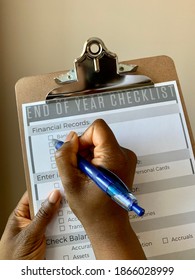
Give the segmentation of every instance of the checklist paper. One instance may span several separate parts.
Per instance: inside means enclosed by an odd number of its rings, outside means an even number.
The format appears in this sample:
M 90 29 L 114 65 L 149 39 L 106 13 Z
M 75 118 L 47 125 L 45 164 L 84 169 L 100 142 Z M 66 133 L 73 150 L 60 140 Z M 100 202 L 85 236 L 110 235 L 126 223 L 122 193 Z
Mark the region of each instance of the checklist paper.
M 107 93 L 103 93 L 58 100 L 47 103 L 45 101 L 23 104 L 23 115 L 27 155 L 34 212 L 35 214 L 50 192 L 55 188 L 60 190 L 63 196 L 58 213 L 48 227 L 46 235 L 46 259 L 95 259 L 92 247 L 82 225 L 68 206 L 55 162 L 55 149 L 52 142 L 53 138 L 64 141 L 69 132 L 73 130 L 80 136 L 94 120 L 100 118 L 104 119 L 113 131 L 120 145 L 132 150 L 137 154 L 138 160 L 132 192 L 136 195 L 140 205 L 146 210 L 144 217 L 139 217 L 133 212 L 129 212 L 130 221 L 136 233 L 148 259 L 195 259 L 195 177 L 194 172 L 195 168 L 193 152 L 176 83 L 175 81 L 157 84 L 153 87 Z

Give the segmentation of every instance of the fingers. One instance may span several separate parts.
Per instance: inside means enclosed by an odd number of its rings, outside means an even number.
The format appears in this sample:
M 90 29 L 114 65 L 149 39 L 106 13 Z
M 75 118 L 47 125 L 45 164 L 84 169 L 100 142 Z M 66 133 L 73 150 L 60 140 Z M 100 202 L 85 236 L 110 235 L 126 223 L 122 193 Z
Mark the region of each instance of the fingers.
M 98 119 L 89 127 L 79 139 L 79 149 L 84 152 L 90 149 L 92 154 L 91 160 L 94 165 L 98 166 L 102 166 L 107 168 L 112 169 L 112 165 L 113 155 L 115 155 L 114 157 L 117 158 L 117 155 L 121 155 L 120 147 L 112 131 L 109 127 L 103 120 L 99 119 Z
M 56 153 L 56 161 L 58 168 L 59 173 L 62 183 L 67 190 L 74 191 L 74 187 L 78 189 L 78 184 L 82 181 L 83 183 L 83 175 L 77 167 L 77 152 L 81 153 L 86 159 L 90 153 L 92 154 L 90 158 L 91 162 L 95 165 L 99 165 L 111 169 L 115 168 L 113 169 L 117 169 L 116 164 L 116 160 L 122 162 L 124 161 L 124 156 L 118 143 L 113 133 L 107 124 L 102 120 L 96 120 L 84 133 L 79 139 L 77 134 L 73 132 L 70 133 L 64 144 Z
M 82 174 L 78 168 L 77 170 L 77 155 L 79 147 L 79 142 L 77 134 L 75 132 L 71 132 L 66 139 L 66 141 L 61 148 L 57 151 L 55 155 L 57 167 L 58 167 L 59 175 L 61 179 L 63 185 L 67 191 L 74 192 L 74 188 L 78 187 L 78 185 L 82 179 Z
M 97 119 L 99 120 L 94 121 L 94 123 L 90 126 L 89 127 L 80 138 L 80 148 L 81 150 L 87 148 L 88 148 L 91 146 L 103 146 L 101 147 L 107 146 L 112 150 L 116 147 L 118 147 L 118 143 L 112 131 L 109 127 L 105 122 L 105 121 L 101 119 Z
M 11 238 L 20 231 L 19 225 L 19 221 L 25 219 L 27 226 L 30 222 L 30 215 L 29 204 L 29 200 L 27 191 L 26 191 L 18 203 L 16 207 L 10 215 L 6 225 L 5 230 L 3 236 L 6 236 L 7 238 Z M 23 226 L 25 226 L 24 224 Z
M 19 202 L 17 206 L 11 214 L 8 220 L 5 230 L 3 234 L 3 238 L 8 239 L 13 237 L 23 230 L 24 229 L 28 232 L 27 237 L 29 236 L 33 236 L 40 235 L 45 233 L 46 227 L 52 218 L 54 214 L 57 210 L 61 199 L 61 195 L 59 191 L 56 190 L 51 193 L 46 201 L 45 201 L 40 209 L 37 214 L 31 222 L 29 207 L 29 200 L 27 192 L 23 195 Z
M 56 212 L 59 207 L 61 196 L 60 192 L 57 190 L 55 190 L 51 192 L 47 200 L 44 202 L 29 226 L 28 231 L 30 231 L 31 235 L 36 236 L 42 236 L 45 232 L 47 226 Z
M 101 165 L 115 172 L 117 172 L 120 168 L 120 164 L 124 170 L 124 165 L 127 169 L 131 164 L 131 170 L 135 170 L 136 160 L 137 162 L 136 156 L 133 152 L 127 149 L 121 148 L 114 135 L 112 131 L 109 127 L 103 120 L 99 119 L 94 122 L 84 133 L 79 139 L 80 149 L 85 150 L 89 149 L 89 147 L 93 148 L 93 154 L 92 163 L 97 166 Z
M 106 123 L 102 120 L 98 119 L 84 132 L 82 136 L 78 138 L 77 133 L 71 132 L 66 140 L 68 140 L 56 153 L 56 161 L 61 179 L 65 189 L 74 192 L 76 187 L 79 191 L 79 185 L 83 179 L 83 174 L 78 170 L 77 165 L 77 154 L 78 152 L 97 166 L 102 166 L 109 169 L 117 174 L 122 176 L 121 179 L 126 179 L 126 174 L 130 169 L 132 174 L 134 173 L 136 164 L 136 157 L 134 153 L 126 149 L 121 148 L 116 139 L 112 131 Z M 124 165 L 126 168 L 127 172 L 124 172 Z M 130 181 L 132 182 L 132 178 Z

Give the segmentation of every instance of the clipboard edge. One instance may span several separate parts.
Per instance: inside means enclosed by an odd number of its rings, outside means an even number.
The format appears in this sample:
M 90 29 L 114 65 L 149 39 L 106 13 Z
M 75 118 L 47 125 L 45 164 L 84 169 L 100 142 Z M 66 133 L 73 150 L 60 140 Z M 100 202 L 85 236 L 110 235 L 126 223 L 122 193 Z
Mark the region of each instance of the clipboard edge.
M 32 218 L 34 215 L 32 204 L 32 198 L 30 182 L 30 177 L 28 169 L 27 154 L 26 150 L 23 120 L 22 111 L 22 103 L 29 103 L 38 101 L 45 100 L 46 91 L 52 90 L 52 87 L 56 85 L 54 78 L 62 73 L 69 72 L 65 70 L 66 71 L 58 71 L 46 74 L 31 76 L 24 77 L 18 80 L 15 86 L 16 97 L 17 111 L 18 113 L 19 127 L 24 169 L 26 184 L 27 188 L 30 198 L 30 210 Z M 194 138 L 191 127 L 184 99 L 181 88 L 176 69 L 174 61 L 172 58 L 166 55 L 160 55 L 158 56 L 148 57 L 124 61 L 121 63 L 132 64 L 136 64 L 139 66 L 136 74 L 143 74 L 148 76 L 153 79 L 154 83 L 158 83 L 171 81 L 175 80 L 177 84 L 185 117 L 187 125 L 194 154 L 195 154 L 195 147 Z M 34 92 L 36 92 L 36 95 L 30 95 Z M 158 61 L 161 65 L 158 66 Z M 163 71 L 165 69 L 168 71 Z

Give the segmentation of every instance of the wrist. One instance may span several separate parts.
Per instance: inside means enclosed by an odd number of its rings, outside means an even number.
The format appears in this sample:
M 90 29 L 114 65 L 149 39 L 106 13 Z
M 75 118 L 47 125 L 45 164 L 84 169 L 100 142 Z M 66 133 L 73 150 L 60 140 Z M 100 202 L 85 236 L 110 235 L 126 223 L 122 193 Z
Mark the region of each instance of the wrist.
M 86 227 L 85 229 L 91 242 L 95 255 L 97 259 L 146 259 L 138 239 L 133 230 L 131 226 L 128 218 L 117 220 L 117 219 L 106 221 L 108 222 L 102 221 L 98 223 L 93 223 L 90 227 Z

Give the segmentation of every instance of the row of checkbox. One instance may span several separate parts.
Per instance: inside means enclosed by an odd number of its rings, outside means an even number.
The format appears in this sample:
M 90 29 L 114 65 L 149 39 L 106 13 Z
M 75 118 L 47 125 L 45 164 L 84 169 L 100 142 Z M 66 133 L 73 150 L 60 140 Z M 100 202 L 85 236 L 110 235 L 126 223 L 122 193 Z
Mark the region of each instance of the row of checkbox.
M 64 226 L 65 221 L 63 215 L 64 217 L 64 213 L 62 209 L 61 209 L 58 211 L 58 215 L 59 219 L 58 217 L 59 230 L 60 232 L 64 232 L 65 230 L 65 224 Z
M 55 156 L 54 155 L 55 153 L 55 149 L 52 141 L 53 139 L 53 135 L 49 135 L 48 138 L 49 150 L 51 166 L 52 169 L 56 169 L 57 168 L 55 160 Z M 60 232 L 64 232 L 66 230 L 65 225 L 64 226 L 65 221 L 63 217 L 63 211 L 61 208 L 58 212 L 58 215 L 59 219 L 58 217 L 59 230 Z M 54 184 L 54 188 L 57 189 L 61 188 L 60 187 L 60 183 L 59 182 L 55 182 Z M 61 204 L 62 208 L 64 205 L 63 201 Z M 69 258 L 69 256 L 65 256 L 65 259 Z
M 49 135 L 48 138 L 49 144 L 48 142 L 49 146 L 49 152 L 51 156 L 50 155 L 51 167 L 52 169 L 56 169 L 57 168 L 55 160 L 55 155 L 54 157 L 55 151 L 54 146 L 52 141 L 53 139 L 53 135 Z

